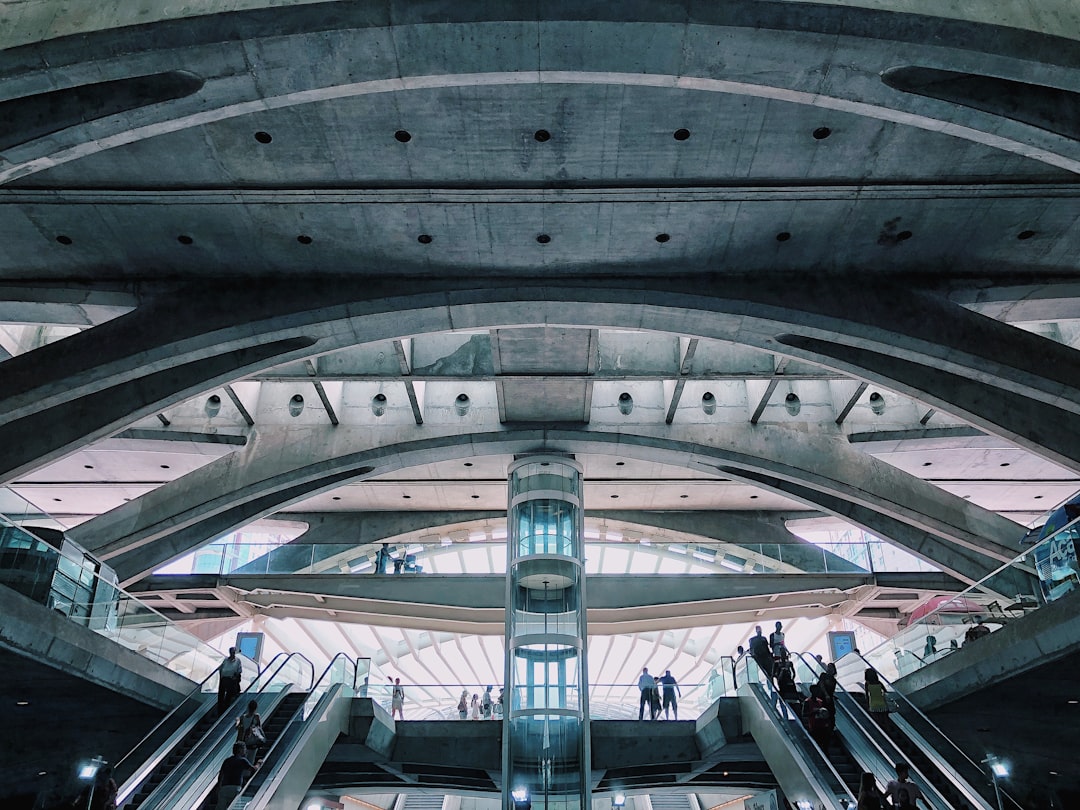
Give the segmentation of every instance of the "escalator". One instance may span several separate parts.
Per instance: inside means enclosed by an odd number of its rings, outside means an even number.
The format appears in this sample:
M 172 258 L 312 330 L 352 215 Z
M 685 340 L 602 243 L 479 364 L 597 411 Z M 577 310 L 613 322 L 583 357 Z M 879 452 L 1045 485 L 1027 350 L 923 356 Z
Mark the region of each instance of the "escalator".
M 351 700 L 356 690 L 357 662 L 342 653 L 337 655 L 316 681 L 309 694 L 291 704 L 291 709 L 280 711 L 281 723 L 267 730 L 269 748 L 260 766 L 231 805 L 232 810 L 255 810 L 269 806 L 299 806 L 331 748 L 341 733 L 347 733 L 351 709 Z
M 739 699 L 743 725 L 752 735 L 787 799 L 794 807 L 803 802 L 830 810 L 847 810 L 854 807 L 859 771 L 848 766 L 843 776 L 811 738 L 797 715 L 780 697 L 769 680 L 761 675 L 754 661 L 748 655 L 740 661 L 737 675 Z
M 935 810 L 954 810 L 958 808 L 974 808 L 978 810 L 993 810 L 992 796 L 986 796 L 982 772 L 935 728 L 936 735 L 917 734 L 896 708 L 903 703 L 890 694 L 891 713 L 879 722 L 873 718 L 867 710 L 865 693 L 845 687 L 845 683 L 838 683 L 835 694 L 835 713 L 836 735 L 861 770 L 872 773 L 880 787 L 895 777 L 895 763 L 906 762 L 910 767 L 910 778 L 922 791 L 929 806 Z M 823 670 L 820 664 L 808 656 L 796 654 L 794 658 L 803 683 L 812 683 Z M 847 687 L 853 687 L 851 676 L 845 679 Z M 961 759 L 968 767 L 956 767 Z M 927 736 L 935 736 L 935 742 L 931 743 Z
M 230 753 L 235 737 L 235 723 L 239 708 L 254 699 L 261 715 L 271 719 L 298 681 L 311 683 L 311 675 L 304 679 L 303 655 L 277 656 L 242 695 L 231 711 L 221 718 L 216 718 L 216 697 L 211 694 L 199 698 L 197 706 L 135 770 L 118 789 L 118 805 L 133 809 L 146 808 L 198 807 L 213 787 L 221 763 Z M 125 760 L 140 751 L 138 747 Z M 312 666 L 307 662 L 309 674 Z

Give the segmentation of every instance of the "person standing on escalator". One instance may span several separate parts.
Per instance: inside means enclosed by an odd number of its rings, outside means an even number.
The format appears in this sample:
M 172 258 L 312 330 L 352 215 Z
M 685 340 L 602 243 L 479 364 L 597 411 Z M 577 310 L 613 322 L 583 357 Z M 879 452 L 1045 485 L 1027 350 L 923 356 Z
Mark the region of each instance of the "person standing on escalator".
M 907 763 L 897 763 L 895 769 L 897 776 L 896 780 L 891 780 L 886 787 L 885 794 L 891 801 L 894 810 L 918 810 L 918 803 L 920 799 L 926 807 L 932 810 L 919 786 L 909 781 L 909 773 L 910 769 Z
M 217 810 L 227 810 L 240 793 L 244 784 L 257 766 L 245 757 L 244 743 L 238 742 L 233 745 L 233 754 L 224 760 L 219 771 Z
M 773 677 L 773 658 L 768 641 L 763 635 L 762 627 L 756 626 L 756 635 L 750 638 L 749 643 L 749 653 L 765 676 L 771 681 Z

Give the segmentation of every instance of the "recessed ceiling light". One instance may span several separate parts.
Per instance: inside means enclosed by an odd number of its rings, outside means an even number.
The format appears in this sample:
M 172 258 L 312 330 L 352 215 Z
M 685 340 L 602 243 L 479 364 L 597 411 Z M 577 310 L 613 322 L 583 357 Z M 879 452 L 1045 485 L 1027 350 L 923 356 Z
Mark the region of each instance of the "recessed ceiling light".
M 336 501 L 340 501 L 342 497 L 338 496 L 332 496 L 332 500 Z
M 679 496 L 682 499 L 687 499 L 689 496 L 687 494 L 683 494 Z
M 16 702 L 17 707 L 18 706 L 24 706 L 29 705 L 29 701 L 23 700 L 21 700 Z
M 478 495 L 474 494 L 470 496 L 473 499 L 478 499 L 481 497 Z
M 170 465 L 164 464 L 163 464 L 159 466 L 163 469 L 170 469 Z
M 615 463 L 615 466 L 624 466 L 625 464 L 625 462 L 621 461 L 619 461 Z
M 1067 703 L 1074 705 L 1080 703 L 1080 700 L 1072 699 L 1067 701 L 1069 702 Z
M 470 462 L 464 462 L 463 466 L 468 467 L 472 467 L 474 463 Z
M 614 494 L 609 497 L 612 499 L 618 499 L 620 495 Z
M 41 771 L 36 775 L 41 776 L 47 775 L 47 771 Z
M 760 497 L 757 495 L 749 495 L 750 499 L 757 499 Z
M 409 495 L 402 495 L 403 499 L 411 499 L 411 496 Z

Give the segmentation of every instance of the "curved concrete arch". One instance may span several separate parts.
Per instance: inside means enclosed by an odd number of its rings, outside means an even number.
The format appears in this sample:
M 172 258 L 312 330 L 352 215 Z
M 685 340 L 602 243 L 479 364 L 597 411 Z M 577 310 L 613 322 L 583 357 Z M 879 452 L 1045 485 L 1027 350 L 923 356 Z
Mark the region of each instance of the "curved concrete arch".
M 613 429 L 584 428 L 505 428 L 488 432 L 432 436 L 428 430 L 403 429 L 396 441 L 367 429 L 312 428 L 259 436 L 244 452 L 225 457 L 70 531 L 72 538 L 113 565 L 124 582 L 137 580 L 158 566 L 277 509 L 350 480 L 362 480 L 420 464 L 495 454 L 505 455 L 549 451 L 609 454 L 716 472 L 728 467 L 799 484 L 810 504 L 827 510 L 838 499 L 860 505 L 864 528 L 904 546 L 964 580 L 975 581 L 1015 555 L 1008 545 L 1017 535 L 1017 525 L 851 448 L 842 438 L 816 437 L 781 428 L 689 429 L 674 439 L 667 430 L 631 432 Z
M 495 86 L 519 86 L 527 83 L 555 85 L 580 84 L 625 87 L 645 87 L 738 95 L 808 106 L 896 123 L 966 140 L 1080 174 L 1080 159 L 1033 145 L 1017 136 L 1009 137 L 990 131 L 888 106 L 764 84 L 687 76 L 579 71 L 537 71 L 532 73 L 507 72 L 406 76 L 304 90 L 222 106 L 115 132 L 36 158 L 22 161 L 0 171 L 0 185 L 110 149 L 123 146 L 149 138 L 254 114 L 338 99 L 407 91 Z
M 14 18 L 6 28 L 3 47 L 12 47 L 39 41 L 46 37 L 84 36 L 100 30 L 159 22 L 205 14 L 214 9 L 203 6 L 156 6 L 141 8 L 124 3 L 103 4 L 94 0 L 79 0 L 66 5 L 67 13 L 59 15 L 49 2 L 38 2 L 35 9 Z M 1019 28 L 1065 37 L 1080 38 L 1080 23 L 1072 13 L 1071 0 L 1045 0 L 1037 6 L 1025 4 L 1001 8 L 976 5 L 943 5 L 937 0 L 911 0 L 901 3 L 896 0 L 818 0 L 817 5 L 833 5 L 851 10 L 884 11 L 902 9 L 904 13 L 984 24 Z M 313 5 L 332 5 L 340 0 L 296 0 L 286 3 L 275 0 L 231 0 L 228 4 L 229 11 L 256 11 L 270 7 Z M 759 2 L 760 6 L 776 7 L 785 3 L 795 5 L 802 0 L 774 0 L 774 2 Z
M 1073 68 L 1077 49 L 1070 40 L 1017 33 L 1008 41 L 1017 57 L 1002 51 L 1000 28 L 987 25 L 986 53 L 971 47 L 971 25 L 911 14 L 897 15 L 860 8 L 801 10 L 761 1 L 751 11 L 734 4 L 665 9 L 628 21 L 617 12 L 591 13 L 587 21 L 556 6 L 542 12 L 463 5 L 437 27 L 421 16 L 384 14 L 367 9 L 338 11 L 334 27 L 317 10 L 287 9 L 236 12 L 222 16 L 245 30 L 245 43 L 275 40 L 264 49 L 227 42 L 207 24 L 213 17 L 174 20 L 150 26 L 138 40 L 123 30 L 86 35 L 79 61 L 60 43 L 41 43 L 29 64 L 18 59 L 8 84 L 15 94 L 29 95 L 73 83 L 146 74 L 177 63 L 200 73 L 207 86 L 191 98 L 84 123 L 48 137 L 29 140 L 5 152 L 9 165 L 0 171 L 0 184 L 151 137 L 247 115 L 309 103 L 379 93 L 490 85 L 575 84 L 637 86 L 755 96 L 884 120 L 955 137 L 1080 173 L 1080 157 L 1072 140 L 1020 122 L 854 80 L 816 70 L 792 71 L 774 62 L 786 57 L 794 37 L 804 37 L 806 47 L 823 51 L 816 60 L 864 66 L 859 76 L 872 77 L 899 64 L 909 64 L 914 47 L 922 64 L 1068 87 L 1076 81 L 1068 69 L 1054 80 L 1047 53 Z M 300 73 L 279 49 L 285 40 L 305 41 L 324 36 L 328 30 L 358 38 L 353 50 L 369 54 L 368 64 L 339 66 L 331 58 Z M 622 42 L 623 48 L 571 48 L 566 56 L 586 63 L 562 64 L 561 48 L 545 47 L 545 40 L 562 43 L 586 36 L 597 42 Z M 723 30 L 726 49 L 738 48 L 740 57 L 725 60 L 721 77 L 705 48 Z M 655 33 L 673 41 L 675 61 L 648 42 Z M 650 30 L 640 44 L 625 42 L 631 23 Z M 420 39 L 424 56 L 397 50 Z M 520 48 L 498 48 L 505 39 L 520 39 Z M 40 64 L 63 66 L 63 75 L 55 76 Z M 482 51 L 500 55 L 488 61 L 474 59 Z M 467 22 L 473 28 L 466 37 L 458 29 Z M 276 29 L 270 26 L 275 14 L 284 22 Z
M 0 402 L 0 442 L 6 449 L 0 480 L 10 480 L 185 399 L 272 365 L 357 344 L 433 332 L 535 325 L 647 330 L 730 341 L 801 359 L 879 384 L 966 419 L 978 427 L 1072 469 L 1080 469 L 1080 352 L 975 313 L 933 295 L 900 289 L 870 295 L 843 282 L 808 285 L 772 279 L 725 282 L 719 295 L 703 290 L 700 281 L 666 280 L 527 283 L 513 280 L 478 288 L 467 283 L 415 282 L 415 293 L 401 294 L 373 284 L 324 292 L 267 285 L 241 302 L 224 289 L 181 292 L 85 332 L 4 362 L 6 396 Z M 1042 358 L 1039 368 L 1031 368 L 1032 357 Z M 172 316 L 161 319 L 166 303 Z

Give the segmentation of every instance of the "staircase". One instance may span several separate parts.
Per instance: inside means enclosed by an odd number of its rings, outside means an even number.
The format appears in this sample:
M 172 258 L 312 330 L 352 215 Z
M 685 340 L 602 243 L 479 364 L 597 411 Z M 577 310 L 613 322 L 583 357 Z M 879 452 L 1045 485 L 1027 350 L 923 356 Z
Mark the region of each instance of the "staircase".
M 437 794 L 409 794 L 406 798 L 405 803 L 402 810 L 442 810 L 444 800 L 444 796 Z
M 679 793 L 650 793 L 649 798 L 653 810 L 694 810 L 687 795 Z

